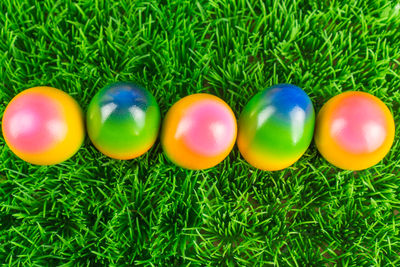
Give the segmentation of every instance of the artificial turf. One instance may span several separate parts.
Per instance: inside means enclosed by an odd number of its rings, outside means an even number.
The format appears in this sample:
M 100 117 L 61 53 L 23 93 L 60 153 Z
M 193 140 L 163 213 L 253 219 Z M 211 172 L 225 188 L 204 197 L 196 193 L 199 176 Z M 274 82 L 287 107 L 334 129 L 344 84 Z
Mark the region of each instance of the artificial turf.
M 76 155 L 62 164 L 46 167 L 32 166 L 15 157 L 0 136 L 0 264 L 15 266 L 123 266 L 127 265 L 168 266 L 206 265 L 215 266 L 400 266 L 400 260 L 400 166 L 399 130 L 392 149 L 382 162 L 367 170 L 356 172 L 340 170 L 327 163 L 318 153 L 313 144 L 297 163 L 283 171 L 271 172 L 260 171 L 248 165 L 235 147 L 229 157 L 216 167 L 203 171 L 188 171 L 173 165 L 162 152 L 159 142 L 145 155 L 137 159 L 126 161 L 113 160 L 103 155 L 93 147 L 88 139 Z M 10 100 L 21 90 L 40 85 L 47 85 L 67 91 L 86 109 L 91 98 L 100 88 L 113 81 L 131 80 L 144 86 L 154 94 L 164 115 L 174 102 L 188 94 L 203 92 L 214 94 L 225 100 L 238 116 L 246 103 L 257 92 L 276 83 L 293 83 L 303 88 L 310 96 L 317 111 L 330 97 L 348 90 L 366 91 L 382 99 L 394 115 L 396 126 L 400 123 L 400 5 L 395 1 L 284 0 L 280 1 L 236 0 L 108 1 L 104 0 L 64 1 L 2 0 L 0 6 L 0 116 Z

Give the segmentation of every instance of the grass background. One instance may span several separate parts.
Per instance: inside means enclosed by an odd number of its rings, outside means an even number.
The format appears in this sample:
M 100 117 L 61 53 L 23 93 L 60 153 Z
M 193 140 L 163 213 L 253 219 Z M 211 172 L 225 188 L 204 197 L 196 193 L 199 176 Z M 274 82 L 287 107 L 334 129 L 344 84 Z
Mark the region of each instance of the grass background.
M 46 167 L 32 166 L 14 156 L 0 136 L 0 264 L 15 266 L 113 266 L 136 265 L 171 266 L 201 265 L 220 266 L 263 266 L 267 265 L 292 266 L 400 266 L 400 260 L 400 178 L 399 130 L 391 151 L 381 163 L 365 171 L 355 172 L 339 170 L 326 162 L 312 145 L 301 160 L 286 170 L 275 172 L 258 171 L 247 164 L 235 148 L 227 159 L 216 167 L 205 171 L 189 171 L 176 167 L 165 158 L 158 141 L 149 153 L 135 160 L 119 161 L 105 157 L 92 146 L 87 137 L 84 145 L 74 157 L 59 165 Z M 0 116 L 10 100 L 20 91 L 37 85 L 48 85 L 67 91 L 86 109 L 91 98 L 100 88 L 113 81 L 132 80 L 147 87 L 158 100 L 163 116 L 174 102 L 189 94 L 200 92 L 215 94 L 226 101 L 238 116 L 246 103 L 256 92 L 274 84 L 286 82 L 300 86 L 310 95 L 317 111 L 330 97 L 348 90 L 360 90 L 370 92 L 383 100 L 393 112 L 396 124 L 400 124 L 400 4 L 395 1 L 370 0 L 366 1 L 304 0 L 261 1 L 257 0 L 221 0 L 111 1 L 101 0 L 63 1 L 5 0 L 0 2 Z

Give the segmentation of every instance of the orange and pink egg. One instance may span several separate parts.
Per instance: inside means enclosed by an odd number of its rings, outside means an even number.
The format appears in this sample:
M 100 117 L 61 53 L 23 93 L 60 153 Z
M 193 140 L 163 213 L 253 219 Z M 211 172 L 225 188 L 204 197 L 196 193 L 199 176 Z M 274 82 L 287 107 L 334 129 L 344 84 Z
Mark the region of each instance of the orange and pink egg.
M 338 95 L 330 99 L 321 109 L 317 117 L 315 136 L 315 142 L 318 149 L 325 159 L 334 165 L 340 168 L 350 170 L 360 170 L 368 168 L 376 164 L 383 159 L 390 149 L 394 140 L 395 130 L 395 126 L 393 117 L 389 109 L 381 100 L 374 96 L 364 92 L 350 91 Z
M 237 130 L 236 120 L 233 112 L 229 106 L 221 99 L 213 95 L 207 94 L 194 94 L 185 97 L 180 100 L 171 107 L 166 116 L 163 125 L 161 135 L 161 140 L 162 146 L 167 156 L 171 161 L 180 166 L 189 169 L 205 169 L 210 168 L 216 165 L 226 158 L 232 149 L 236 140 Z
M 8 105 L 4 113 L 2 124 L 2 129 L 5 140 L 10 149 L 20 158 L 30 163 L 40 165 L 47 165 L 56 164 L 68 159 L 77 151 L 83 142 L 85 134 L 84 125 L 83 114 L 78 104 L 73 98 L 63 91 L 50 87 L 35 87 L 24 91 L 15 96 Z

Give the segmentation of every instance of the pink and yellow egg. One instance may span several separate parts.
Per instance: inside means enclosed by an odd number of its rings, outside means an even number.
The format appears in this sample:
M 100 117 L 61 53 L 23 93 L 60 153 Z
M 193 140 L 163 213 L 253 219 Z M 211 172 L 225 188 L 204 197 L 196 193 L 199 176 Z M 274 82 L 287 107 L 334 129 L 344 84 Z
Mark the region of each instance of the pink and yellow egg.
M 210 168 L 216 165 L 226 158 L 232 149 L 235 143 L 237 132 L 237 126 L 234 114 L 230 107 L 221 99 L 213 95 L 207 94 L 194 94 L 183 98 L 173 105 L 168 112 L 164 121 L 161 134 L 161 140 L 162 146 L 168 158 L 176 164 L 184 168 L 197 170 Z
M 317 117 L 315 136 L 315 142 L 318 149 L 324 158 L 334 165 L 340 168 L 350 170 L 360 170 L 368 168 L 376 164 L 383 159 L 390 149 L 394 140 L 395 130 L 395 126 L 393 117 L 387 106 L 375 96 L 364 92 L 350 91 L 338 95 L 330 99 L 321 109 Z
M 38 165 L 47 165 L 56 164 L 66 160 L 72 156 L 80 147 L 83 142 L 85 134 L 83 115 L 82 111 L 78 104 L 73 98 L 63 91 L 50 87 L 34 87 L 20 93 L 11 100 L 6 109 L 3 116 L 2 129 L 5 140 L 12 152 L 22 159 L 30 163 Z

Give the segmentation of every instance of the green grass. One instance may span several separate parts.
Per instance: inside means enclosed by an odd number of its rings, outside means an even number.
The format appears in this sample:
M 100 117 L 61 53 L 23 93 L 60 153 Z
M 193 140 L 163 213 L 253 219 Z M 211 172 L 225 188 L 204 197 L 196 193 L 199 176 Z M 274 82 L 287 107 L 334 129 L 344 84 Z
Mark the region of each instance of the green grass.
M 181 266 L 191 265 L 230 266 L 400 266 L 400 145 L 398 131 L 391 151 L 381 163 L 367 170 L 358 172 L 342 171 L 327 163 L 312 145 L 301 160 L 286 170 L 275 172 L 263 172 L 250 167 L 235 148 L 227 159 L 216 167 L 205 171 L 187 171 L 171 164 L 162 152 L 159 142 L 145 155 L 135 160 L 119 161 L 105 157 L 92 146 L 87 137 L 84 145 L 74 157 L 59 165 L 46 167 L 32 166 L 14 156 L 0 136 L 0 264 L 15 266 L 122 266 L 126 265 Z M 396 124 L 400 125 L 400 7 L 397 1 L 370 0 L 366 1 L 293 0 L 287 1 L 236 0 L 108 1 L 104 0 L 66 1 L 0 0 L 0 117 L 11 99 L 20 91 L 37 85 L 48 85 L 67 91 L 86 109 L 91 98 L 101 88 L 112 81 L 131 80 L 147 87 L 158 100 L 163 116 L 174 102 L 188 94 L 203 92 L 214 94 L 227 101 L 237 116 L 254 93 L 274 84 L 286 82 L 300 86 L 310 95 L 317 111 L 332 96 L 347 90 L 360 90 L 370 92 L 383 100 L 393 112 Z

